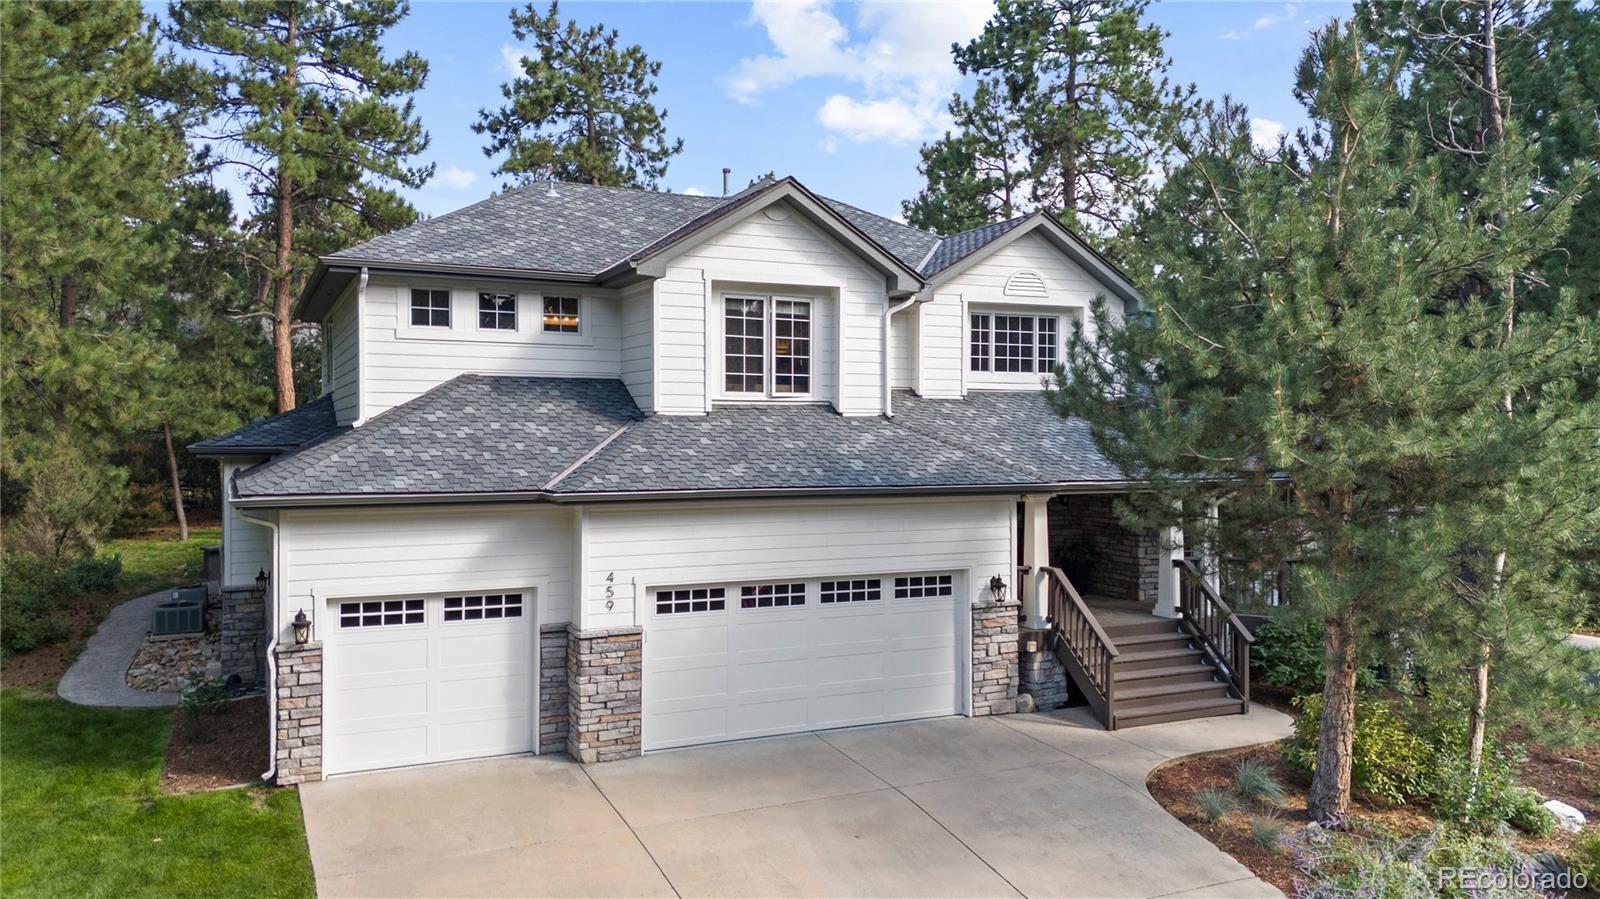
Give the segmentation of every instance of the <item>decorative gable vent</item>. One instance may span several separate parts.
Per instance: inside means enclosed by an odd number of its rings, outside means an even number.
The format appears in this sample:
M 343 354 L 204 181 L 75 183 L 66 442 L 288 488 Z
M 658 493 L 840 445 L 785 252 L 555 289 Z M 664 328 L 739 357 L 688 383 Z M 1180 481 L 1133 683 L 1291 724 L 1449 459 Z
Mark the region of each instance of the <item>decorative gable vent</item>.
M 1008 296 L 1031 297 L 1047 297 L 1047 292 L 1045 284 L 1041 276 L 1036 272 L 1029 270 L 1019 270 L 1012 275 L 1005 284 L 1003 292 Z

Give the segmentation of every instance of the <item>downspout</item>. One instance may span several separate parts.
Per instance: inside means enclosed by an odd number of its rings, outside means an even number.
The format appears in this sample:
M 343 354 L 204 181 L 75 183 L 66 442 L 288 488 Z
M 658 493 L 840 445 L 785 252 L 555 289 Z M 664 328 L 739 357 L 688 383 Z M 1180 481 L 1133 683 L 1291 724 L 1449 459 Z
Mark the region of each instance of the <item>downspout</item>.
M 280 604 L 278 600 L 281 589 L 282 568 L 280 554 L 280 534 L 277 522 L 251 514 L 250 510 L 242 509 L 237 510 L 242 517 L 269 529 L 272 534 L 272 558 L 274 569 L 269 578 L 270 589 L 265 612 L 266 624 L 269 630 L 269 638 L 266 649 L 266 686 L 268 710 L 269 767 L 261 776 L 262 781 L 271 783 L 276 777 L 276 649 L 279 639 L 280 629 L 276 616 Z
M 360 428 L 366 421 L 364 399 L 366 379 L 367 353 L 365 346 L 365 298 L 368 281 L 369 271 L 367 266 L 361 266 L 356 300 L 357 304 L 357 313 L 355 322 L 357 333 L 357 356 L 356 387 L 357 417 L 352 423 L 352 428 Z
M 908 308 L 919 301 L 919 297 L 913 294 L 897 305 L 886 306 L 882 321 L 882 393 L 883 413 L 886 418 L 892 418 L 891 325 L 891 319 L 894 314 Z

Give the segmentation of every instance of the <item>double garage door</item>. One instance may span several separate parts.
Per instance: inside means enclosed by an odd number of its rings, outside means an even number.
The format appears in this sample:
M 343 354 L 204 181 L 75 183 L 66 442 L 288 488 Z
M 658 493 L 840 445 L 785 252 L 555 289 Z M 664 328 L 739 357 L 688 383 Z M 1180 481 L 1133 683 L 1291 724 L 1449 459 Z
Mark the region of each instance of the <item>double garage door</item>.
M 641 600 L 645 632 L 642 731 L 646 751 L 802 731 L 955 714 L 963 709 L 965 618 L 961 575 L 952 571 L 859 577 L 690 585 L 651 589 Z M 331 774 L 532 751 L 537 723 L 536 654 L 533 593 L 498 593 L 332 601 L 322 633 L 330 648 L 325 661 L 324 770 Z

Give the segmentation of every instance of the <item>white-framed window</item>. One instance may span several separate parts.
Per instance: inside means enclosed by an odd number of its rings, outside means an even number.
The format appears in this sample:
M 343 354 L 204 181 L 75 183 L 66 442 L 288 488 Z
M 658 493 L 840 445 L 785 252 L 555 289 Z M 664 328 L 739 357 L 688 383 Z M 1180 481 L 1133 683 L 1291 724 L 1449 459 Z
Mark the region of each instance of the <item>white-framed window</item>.
M 1047 373 L 1053 370 L 1058 358 L 1059 317 L 998 313 L 973 313 L 970 317 L 970 369 L 975 372 L 1016 373 Z
M 419 599 L 376 600 L 344 602 L 339 603 L 339 625 L 341 629 L 420 624 L 425 622 L 425 600 Z
M 893 595 L 895 599 L 946 597 L 953 596 L 953 576 L 948 574 L 938 575 L 916 575 L 898 576 L 894 578 L 894 590 Z
M 740 587 L 741 595 L 740 605 L 742 609 L 787 607 L 797 606 L 805 604 L 806 583 L 779 583 L 774 584 L 744 585 Z
M 737 395 L 786 397 L 811 395 L 813 379 L 813 303 L 808 299 L 742 295 L 724 297 L 724 344 L 723 348 L 724 392 Z
M 517 328 L 517 294 L 511 293 L 483 291 L 478 294 L 478 326 L 480 330 L 494 330 L 515 332 Z
M 523 617 L 523 596 L 519 593 L 444 597 L 442 620 L 447 623 L 454 622 L 509 619 Z
M 543 332 L 548 333 L 565 333 L 576 334 L 581 332 L 580 298 L 573 296 L 544 296 L 543 301 Z
M 882 599 L 881 579 L 875 578 L 823 581 L 819 584 L 819 601 L 824 604 L 835 604 L 876 601 Z
M 701 612 L 720 612 L 726 609 L 726 589 L 721 587 L 703 587 L 655 591 L 656 611 L 657 615 L 683 614 Z
M 413 288 L 410 292 L 410 324 L 414 327 L 422 327 L 451 328 L 451 291 L 444 289 Z

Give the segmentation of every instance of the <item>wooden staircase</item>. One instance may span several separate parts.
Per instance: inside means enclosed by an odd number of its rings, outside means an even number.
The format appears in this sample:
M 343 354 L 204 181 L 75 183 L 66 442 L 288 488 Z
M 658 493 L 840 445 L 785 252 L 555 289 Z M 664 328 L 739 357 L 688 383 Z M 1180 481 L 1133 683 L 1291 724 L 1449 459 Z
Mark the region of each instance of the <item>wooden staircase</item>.
M 1150 618 L 1142 623 L 1106 623 L 1102 627 L 1119 652 L 1112 667 L 1115 700 L 1113 729 L 1246 712 L 1247 702 L 1234 694 L 1234 689 L 1177 619 Z
M 1079 692 L 1109 729 L 1249 712 L 1249 647 L 1255 638 L 1189 562 L 1178 562 L 1181 615 L 1173 620 L 1150 615 L 1107 612 L 1104 623 L 1058 568 L 1046 567 L 1051 648 Z

